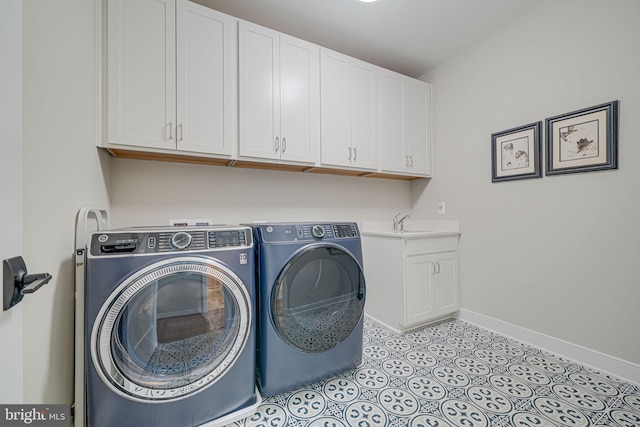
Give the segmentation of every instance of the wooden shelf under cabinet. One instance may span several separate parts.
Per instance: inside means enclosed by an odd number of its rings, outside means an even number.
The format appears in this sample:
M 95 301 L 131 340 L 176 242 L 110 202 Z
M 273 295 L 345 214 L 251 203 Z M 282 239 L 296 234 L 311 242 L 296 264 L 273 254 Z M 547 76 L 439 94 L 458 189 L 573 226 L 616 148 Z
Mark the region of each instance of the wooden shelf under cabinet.
M 280 171 L 311 173 L 386 179 L 400 180 L 409 181 L 419 179 L 425 179 L 424 177 L 378 172 L 371 172 L 352 170 L 337 169 L 304 165 L 296 165 L 280 163 L 274 163 L 240 160 L 192 155 L 123 149 L 107 148 L 100 148 L 107 151 L 113 156 L 117 158 L 141 160 L 146 160 L 195 164 L 243 168 Z

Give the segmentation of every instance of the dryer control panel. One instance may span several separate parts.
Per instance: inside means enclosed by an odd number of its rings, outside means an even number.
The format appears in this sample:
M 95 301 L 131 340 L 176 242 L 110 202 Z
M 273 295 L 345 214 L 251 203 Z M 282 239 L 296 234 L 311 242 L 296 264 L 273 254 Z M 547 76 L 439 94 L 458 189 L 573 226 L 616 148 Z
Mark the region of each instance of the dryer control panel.
M 359 238 L 358 227 L 356 223 L 275 223 L 273 224 L 262 224 L 256 226 L 259 230 L 261 238 L 263 242 L 294 242 L 335 240 L 349 238 Z
M 181 252 L 190 252 L 214 249 L 247 248 L 253 246 L 251 230 L 245 227 L 207 228 L 208 229 L 182 227 L 170 229 L 153 229 L 141 230 L 135 229 L 100 232 L 92 234 L 89 250 L 89 256 L 106 256 L 151 254 Z

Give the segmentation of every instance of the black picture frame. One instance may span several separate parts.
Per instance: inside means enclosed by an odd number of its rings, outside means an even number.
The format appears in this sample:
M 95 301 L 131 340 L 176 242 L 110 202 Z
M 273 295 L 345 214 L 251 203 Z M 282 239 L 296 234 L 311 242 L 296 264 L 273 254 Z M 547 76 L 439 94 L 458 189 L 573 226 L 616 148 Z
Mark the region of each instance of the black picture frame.
M 618 168 L 618 117 L 619 101 L 615 100 L 607 103 L 552 117 L 546 119 L 546 175 L 554 175 L 605 170 Z
M 542 177 L 542 145 L 540 140 L 542 131 L 542 121 L 491 134 L 492 172 L 492 183 Z

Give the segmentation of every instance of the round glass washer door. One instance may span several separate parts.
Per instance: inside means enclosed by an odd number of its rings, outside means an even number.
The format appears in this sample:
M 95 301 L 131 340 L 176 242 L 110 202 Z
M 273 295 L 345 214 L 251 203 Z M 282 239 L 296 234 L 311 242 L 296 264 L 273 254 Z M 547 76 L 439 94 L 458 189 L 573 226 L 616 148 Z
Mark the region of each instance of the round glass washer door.
M 351 254 L 339 246 L 323 244 L 304 248 L 290 260 L 281 272 L 272 290 L 271 299 L 271 312 L 273 324 L 280 337 L 292 347 L 304 352 L 313 353 L 328 351 L 343 342 L 356 328 L 363 314 L 365 298 L 365 282 L 362 270 L 359 264 Z
M 184 257 L 170 259 L 153 264 L 127 279 L 114 291 L 103 305 L 93 326 L 91 347 L 93 363 L 102 379 L 111 389 L 132 400 L 164 402 L 179 399 L 198 392 L 211 385 L 224 375 L 241 353 L 249 337 L 252 320 L 250 296 L 240 278 L 225 266 L 209 258 Z

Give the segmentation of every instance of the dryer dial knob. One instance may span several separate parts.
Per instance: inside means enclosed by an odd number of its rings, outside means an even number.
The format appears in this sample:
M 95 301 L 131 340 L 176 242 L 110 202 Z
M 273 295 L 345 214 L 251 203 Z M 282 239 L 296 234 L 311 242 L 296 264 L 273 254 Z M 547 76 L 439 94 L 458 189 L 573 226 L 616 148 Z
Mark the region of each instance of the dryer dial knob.
M 312 235 L 316 238 L 321 239 L 325 236 L 325 232 L 324 228 L 320 225 L 314 225 L 312 228 Z
M 189 233 L 185 232 L 177 232 L 171 236 L 171 241 L 170 239 L 171 246 L 179 250 L 187 248 L 192 242 L 192 237 Z

